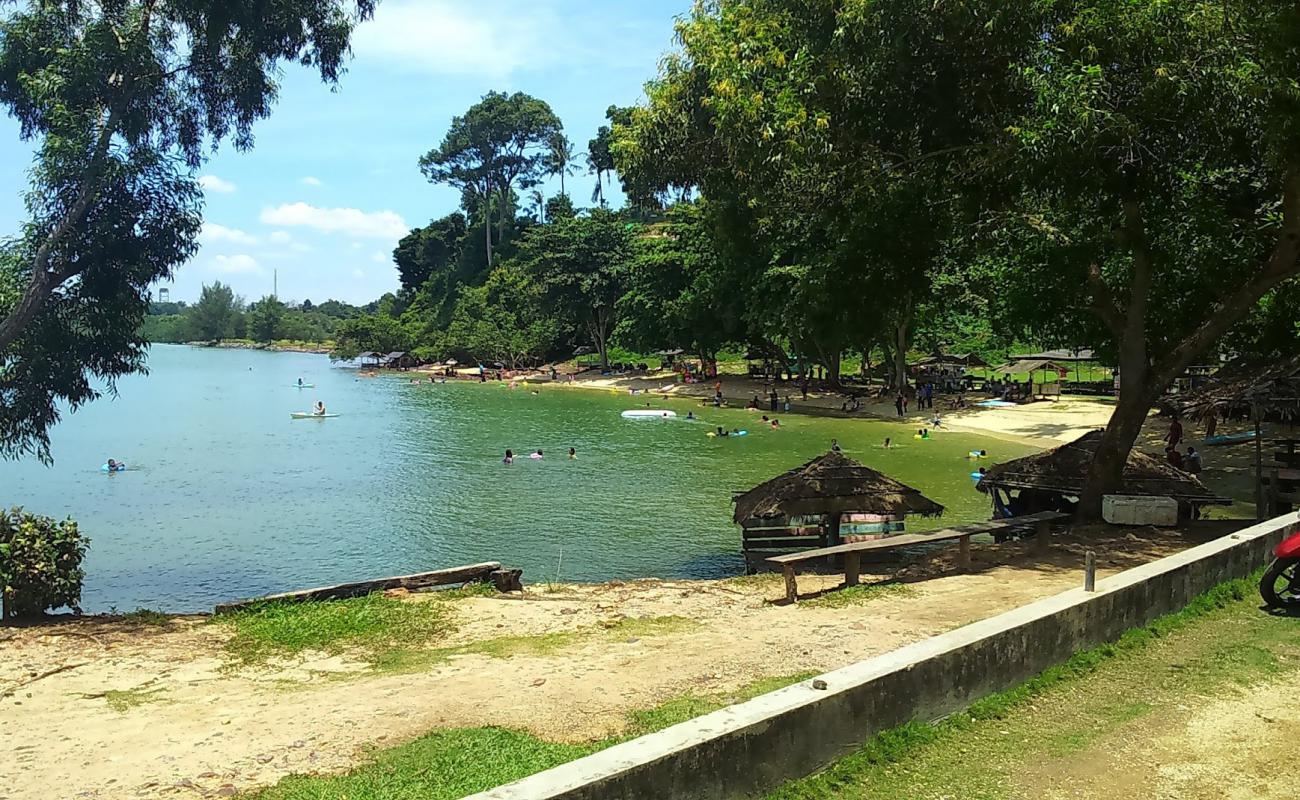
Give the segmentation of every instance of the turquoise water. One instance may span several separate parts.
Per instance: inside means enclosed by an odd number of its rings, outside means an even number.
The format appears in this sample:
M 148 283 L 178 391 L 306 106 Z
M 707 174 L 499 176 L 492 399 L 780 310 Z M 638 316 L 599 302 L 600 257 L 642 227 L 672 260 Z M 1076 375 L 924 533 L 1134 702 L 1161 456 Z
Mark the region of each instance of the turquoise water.
M 150 374 L 122 380 L 118 397 L 103 399 L 66 418 L 53 432 L 54 468 L 32 462 L 0 463 L 0 502 L 50 516 L 73 516 L 92 539 L 83 599 L 87 611 L 148 607 L 179 611 L 202 610 L 226 599 L 489 560 L 524 568 L 526 581 L 717 576 L 741 572 L 738 530 L 730 523 L 731 494 L 822 454 L 837 437 L 848 454 L 919 488 L 950 509 L 943 521 L 917 521 L 915 528 L 988 518 L 987 499 L 973 490 L 967 451 L 984 447 L 995 457 L 1023 456 L 1030 448 L 952 432 L 922 443 L 902 424 L 781 415 L 782 430 L 761 429 L 752 411 L 699 409 L 693 402 L 652 400 L 656 407 L 699 411 L 704 421 L 623 420 L 619 413 L 647 402 L 612 393 L 543 387 L 538 395 L 496 384 L 459 383 L 412 386 L 406 377 L 361 378 L 321 356 L 159 346 L 150 353 Z M 290 412 L 308 410 L 319 397 L 339 419 L 291 421 Z M 715 424 L 752 431 L 746 438 L 712 439 L 705 435 Z M 127 462 L 130 471 L 110 476 L 98 470 L 108 456 Z M 506 447 L 525 455 L 511 467 L 500 463 Z M 904 446 L 887 452 L 879 446 L 887 435 Z M 525 456 L 539 447 L 546 456 L 540 463 Z M 292 388 L 299 376 L 316 389 Z

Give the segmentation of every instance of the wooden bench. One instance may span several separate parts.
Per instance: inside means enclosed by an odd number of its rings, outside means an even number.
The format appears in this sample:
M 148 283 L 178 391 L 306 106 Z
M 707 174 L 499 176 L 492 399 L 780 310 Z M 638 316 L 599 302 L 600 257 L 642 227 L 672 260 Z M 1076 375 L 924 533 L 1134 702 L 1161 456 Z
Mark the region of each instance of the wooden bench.
M 780 566 L 784 575 L 787 600 L 793 603 L 798 599 L 795 566 L 799 563 L 829 556 L 844 555 L 845 586 L 858 586 L 862 553 L 885 551 L 931 543 L 958 540 L 959 546 L 958 562 L 964 569 L 970 566 L 970 538 L 977 534 L 1032 529 L 1036 531 L 1035 549 L 1039 552 L 1047 550 L 1051 523 L 1070 518 L 1070 514 L 1059 512 L 1043 512 L 1033 515 L 979 523 L 931 532 L 896 536 L 878 540 L 838 545 L 767 558 L 767 562 Z

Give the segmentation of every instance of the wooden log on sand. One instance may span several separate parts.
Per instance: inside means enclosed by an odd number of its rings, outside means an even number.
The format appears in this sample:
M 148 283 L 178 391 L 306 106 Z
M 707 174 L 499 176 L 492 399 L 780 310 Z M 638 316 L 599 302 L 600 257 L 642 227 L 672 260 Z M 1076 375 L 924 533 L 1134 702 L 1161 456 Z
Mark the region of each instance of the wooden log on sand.
M 234 601 L 217 605 L 214 610 L 214 614 L 228 613 L 266 602 L 299 602 L 343 599 L 361 597 L 379 591 L 394 589 L 406 589 L 410 591 L 420 591 L 442 586 L 479 581 L 490 581 L 500 586 L 499 579 L 494 579 L 494 574 L 503 571 L 500 562 L 486 562 L 479 564 L 458 567 L 423 573 L 350 583 Z

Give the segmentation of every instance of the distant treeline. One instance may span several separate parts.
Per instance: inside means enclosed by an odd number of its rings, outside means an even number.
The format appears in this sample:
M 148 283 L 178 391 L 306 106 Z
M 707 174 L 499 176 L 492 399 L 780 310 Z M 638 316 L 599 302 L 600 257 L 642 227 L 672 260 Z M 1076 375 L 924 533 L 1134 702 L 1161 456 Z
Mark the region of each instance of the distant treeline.
M 193 304 L 183 302 L 153 302 L 140 330 L 144 339 L 156 343 L 208 342 L 229 339 L 249 339 L 260 342 L 289 340 L 316 343 L 333 341 L 340 323 L 379 310 L 379 301 L 360 308 L 334 299 L 316 305 L 309 300 L 298 303 L 287 303 L 269 295 L 249 305 L 228 286 L 217 282 L 203 287 L 200 300 Z

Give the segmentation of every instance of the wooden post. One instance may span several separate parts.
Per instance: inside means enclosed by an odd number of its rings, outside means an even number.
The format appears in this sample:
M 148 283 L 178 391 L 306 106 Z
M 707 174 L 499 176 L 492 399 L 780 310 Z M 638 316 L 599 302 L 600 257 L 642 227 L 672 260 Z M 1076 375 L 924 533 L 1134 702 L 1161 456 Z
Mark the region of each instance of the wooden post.
M 1256 510 L 1257 521 L 1261 521 L 1267 518 L 1266 507 L 1266 501 L 1264 496 L 1262 466 L 1262 434 L 1259 409 L 1257 403 L 1253 409 L 1255 428 L 1255 444 Z
M 1090 550 L 1086 552 L 1085 561 L 1085 574 L 1084 591 L 1091 592 L 1095 591 L 1095 576 L 1096 568 L 1095 553 Z
M 850 587 L 859 585 L 860 565 L 860 553 L 855 552 L 845 553 L 845 585 Z
M 968 570 L 971 566 L 970 536 L 966 535 L 959 538 L 959 553 L 958 557 L 959 565 L 963 568 Z
M 1050 549 L 1051 523 L 1046 521 L 1036 523 L 1035 539 L 1033 549 L 1036 554 L 1046 554 Z
M 792 604 L 797 602 L 797 585 L 795 573 L 793 565 L 782 565 L 786 589 L 786 600 Z

